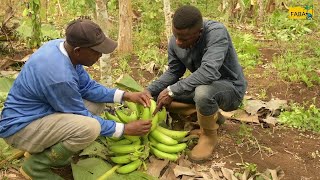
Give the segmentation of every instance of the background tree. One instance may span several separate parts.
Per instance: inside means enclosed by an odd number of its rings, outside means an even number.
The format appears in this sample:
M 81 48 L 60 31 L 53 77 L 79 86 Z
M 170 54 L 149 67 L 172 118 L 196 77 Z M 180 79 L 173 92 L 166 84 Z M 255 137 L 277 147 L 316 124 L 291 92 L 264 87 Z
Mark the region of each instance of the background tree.
M 164 4 L 163 8 L 165 20 L 165 33 L 167 38 L 168 44 L 169 42 L 170 38 L 172 34 L 172 14 L 170 6 L 170 0 L 163 0 L 163 6 Z
M 108 54 L 103 54 L 99 61 L 100 63 L 100 83 L 106 86 L 111 87 L 112 85 L 111 66 L 110 63 L 111 65 L 110 55 Z M 99 25 L 102 29 L 105 34 L 108 35 L 108 14 L 106 6 L 106 0 L 96 0 L 96 20 Z
M 118 44 L 118 49 L 119 53 L 131 53 L 133 49 L 132 40 L 132 9 L 131 0 L 119 0 L 119 25 Z

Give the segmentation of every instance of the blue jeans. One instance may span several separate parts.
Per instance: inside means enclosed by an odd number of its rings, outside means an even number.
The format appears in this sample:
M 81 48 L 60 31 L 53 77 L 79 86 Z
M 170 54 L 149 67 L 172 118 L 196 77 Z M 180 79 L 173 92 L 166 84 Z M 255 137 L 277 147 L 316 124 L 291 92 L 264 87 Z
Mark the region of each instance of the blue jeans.
M 234 110 L 238 108 L 242 100 L 243 95 L 239 95 L 239 93 L 235 90 L 234 86 L 231 82 L 223 80 L 219 80 L 221 81 L 216 81 L 209 85 L 201 85 L 195 88 L 195 91 L 187 95 L 185 95 L 174 97 L 174 101 L 178 101 L 184 103 L 195 104 L 197 109 L 201 114 L 206 116 L 211 115 L 218 111 L 219 108 L 225 111 L 230 111 Z

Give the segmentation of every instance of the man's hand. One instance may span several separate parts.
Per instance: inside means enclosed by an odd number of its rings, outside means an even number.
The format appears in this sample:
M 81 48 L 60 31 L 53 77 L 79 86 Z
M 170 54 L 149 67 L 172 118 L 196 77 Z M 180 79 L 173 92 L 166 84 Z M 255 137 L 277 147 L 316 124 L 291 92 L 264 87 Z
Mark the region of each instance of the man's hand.
M 167 106 L 170 105 L 173 100 L 173 98 L 169 96 L 168 91 L 169 90 L 165 89 L 159 94 L 157 101 L 157 106 L 154 112 L 152 113 L 154 114 L 158 112 L 163 106 Z
M 152 98 L 151 94 L 144 91 L 145 92 L 125 92 L 123 96 L 123 100 L 128 101 L 129 101 L 142 104 L 145 107 L 150 107 L 150 99 Z
M 124 135 L 141 136 L 146 135 L 150 130 L 152 123 L 151 125 L 151 121 L 140 120 L 134 121 L 133 121 L 127 124 L 126 123 L 124 127 L 124 131 L 123 135 Z

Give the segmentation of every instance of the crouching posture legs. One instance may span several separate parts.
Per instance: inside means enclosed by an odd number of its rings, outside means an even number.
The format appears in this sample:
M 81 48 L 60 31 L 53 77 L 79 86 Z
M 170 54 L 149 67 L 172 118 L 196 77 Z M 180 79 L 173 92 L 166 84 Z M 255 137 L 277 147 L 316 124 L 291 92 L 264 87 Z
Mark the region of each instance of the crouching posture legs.
M 16 148 L 29 152 L 31 155 L 26 158 L 20 170 L 23 175 L 28 179 L 48 179 L 53 180 L 64 179 L 51 171 L 51 168 L 64 166 L 70 164 L 71 157 L 76 153 L 90 145 L 99 135 L 101 130 L 101 127 L 99 123 L 96 119 L 80 115 L 61 113 L 55 113 L 37 120 L 36 120 L 17 133 L 7 138 L 5 138 L 6 142 Z
M 236 109 L 239 105 L 241 101 L 238 97 L 233 87 L 226 82 L 221 82 L 217 81 L 211 85 L 203 85 L 199 86 L 195 89 L 195 93 L 194 100 L 196 105 L 197 111 L 197 116 L 201 131 L 200 138 L 199 136 L 198 144 L 194 147 L 188 157 L 193 161 L 203 161 L 208 159 L 212 154 L 218 141 L 218 135 L 217 131 L 220 123 L 216 123 L 225 119 L 218 111 L 219 108 L 226 111 L 230 111 Z

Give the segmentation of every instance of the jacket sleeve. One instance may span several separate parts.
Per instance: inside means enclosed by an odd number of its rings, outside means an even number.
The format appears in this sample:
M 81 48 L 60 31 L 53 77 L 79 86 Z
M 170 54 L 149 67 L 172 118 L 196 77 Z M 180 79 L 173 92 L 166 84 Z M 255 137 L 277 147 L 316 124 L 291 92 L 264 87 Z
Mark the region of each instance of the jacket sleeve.
M 174 95 L 180 95 L 192 92 L 197 86 L 210 84 L 214 81 L 219 79 L 221 76 L 219 70 L 223 63 L 228 50 L 229 44 L 227 30 L 222 24 L 217 27 L 211 29 L 206 36 L 206 47 L 204 50 L 204 54 L 201 60 L 201 64 L 199 68 L 186 78 L 179 81 L 170 87 Z
M 51 106 L 56 112 L 60 112 L 67 113 L 77 114 L 90 117 L 97 119 L 101 126 L 101 130 L 100 134 L 104 136 L 109 136 L 120 137 L 123 133 L 124 125 L 120 123 L 116 123 L 111 120 L 105 120 L 98 116 L 91 114 L 86 108 L 83 101 L 77 85 L 75 82 L 62 82 L 58 83 L 52 84 L 48 86 L 43 90 L 44 98 Z
M 81 95 L 82 98 L 93 102 L 106 103 L 121 103 L 124 91 L 123 91 L 116 89 L 110 89 L 103 86 L 90 78 L 89 74 L 84 70 L 83 66 L 77 66 L 76 70 L 78 74 L 79 78 L 79 91 Z
M 177 82 L 184 74 L 186 70 L 186 68 L 184 64 L 178 59 L 174 51 L 174 46 L 173 46 L 175 42 L 173 37 L 171 37 L 168 49 L 168 69 L 156 80 L 150 84 L 147 88 L 147 90 L 149 90 L 151 92 L 152 96 L 158 95 L 160 92 L 168 86 L 173 84 Z

